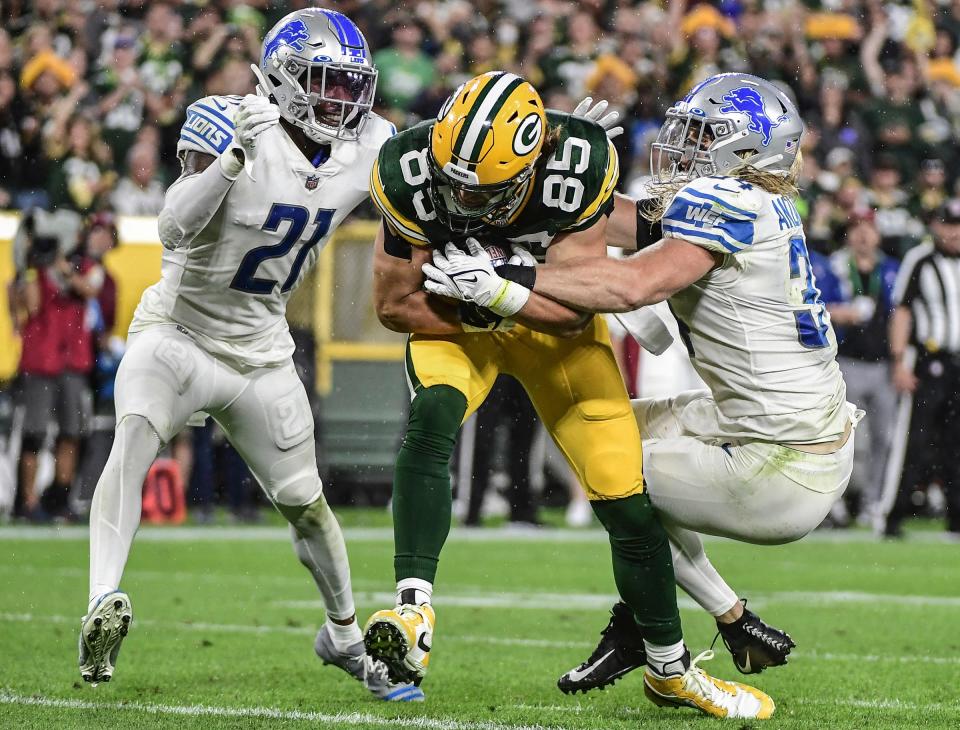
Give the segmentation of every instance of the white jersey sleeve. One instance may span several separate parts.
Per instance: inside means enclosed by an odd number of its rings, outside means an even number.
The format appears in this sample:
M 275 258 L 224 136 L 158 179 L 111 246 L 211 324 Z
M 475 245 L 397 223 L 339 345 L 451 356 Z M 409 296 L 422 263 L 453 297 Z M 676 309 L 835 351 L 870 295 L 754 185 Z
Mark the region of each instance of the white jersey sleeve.
M 721 254 L 737 253 L 754 244 L 756 237 L 756 223 L 764 202 L 759 190 L 732 178 L 705 177 L 697 179 L 689 183 L 676 194 L 663 217 L 662 224 L 664 236 L 688 241 Z
M 225 152 L 233 142 L 234 134 L 234 117 L 239 107 L 242 96 L 208 96 L 195 101 L 186 109 L 186 118 L 181 130 L 177 148 L 178 157 L 187 151 L 195 151 L 217 156 Z

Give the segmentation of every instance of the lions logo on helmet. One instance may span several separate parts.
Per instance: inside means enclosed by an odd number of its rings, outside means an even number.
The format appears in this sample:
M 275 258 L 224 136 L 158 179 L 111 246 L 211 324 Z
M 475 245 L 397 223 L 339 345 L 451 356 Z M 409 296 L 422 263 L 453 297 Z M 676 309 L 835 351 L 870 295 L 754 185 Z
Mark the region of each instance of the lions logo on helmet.
M 254 67 L 263 93 L 272 97 L 279 107 L 282 118 L 301 129 L 311 139 L 317 142 L 357 139 L 368 113 L 372 109 L 377 77 L 366 41 L 359 29 L 349 18 L 333 10 L 310 8 L 291 13 L 279 21 L 267 34 L 264 40 L 259 67 Z
M 543 147 L 546 119 L 543 103 L 535 89 L 518 75 L 502 72 L 490 72 L 471 79 L 456 90 L 444 104 L 430 134 L 429 159 L 432 179 L 431 196 L 439 219 L 457 232 L 465 233 L 477 230 L 486 223 L 493 223 L 514 208 L 522 197 Z

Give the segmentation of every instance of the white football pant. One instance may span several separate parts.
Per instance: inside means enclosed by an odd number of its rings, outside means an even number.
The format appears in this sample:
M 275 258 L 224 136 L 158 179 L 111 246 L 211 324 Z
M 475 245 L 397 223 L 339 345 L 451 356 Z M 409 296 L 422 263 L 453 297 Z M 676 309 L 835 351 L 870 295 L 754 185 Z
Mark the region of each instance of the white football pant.
M 670 538 L 677 583 L 710 614 L 717 616 L 731 609 L 738 598 L 707 559 L 699 533 L 710 534 L 756 544 L 781 544 L 798 540 L 817 527 L 846 489 L 853 468 L 854 440 L 852 435 L 836 453 L 811 454 L 769 442 L 745 441 L 724 437 L 719 431 L 717 406 L 709 391 L 690 391 L 668 399 L 639 399 L 631 401 L 643 440 L 644 474 L 650 497 Z M 851 404 L 851 419 L 855 424 L 861 415 Z
M 91 505 L 91 598 L 117 588 L 140 517 L 142 482 L 161 445 L 170 441 L 197 411 L 208 413 L 216 420 L 271 500 L 291 523 L 295 552 L 315 578 L 332 618 L 347 619 L 354 613 L 346 550 L 339 526 L 322 495 L 322 484 L 317 471 L 313 420 L 307 395 L 291 360 L 279 367 L 245 368 L 222 361 L 203 350 L 186 332 L 173 325 L 154 325 L 131 336 L 116 378 L 117 436 Z

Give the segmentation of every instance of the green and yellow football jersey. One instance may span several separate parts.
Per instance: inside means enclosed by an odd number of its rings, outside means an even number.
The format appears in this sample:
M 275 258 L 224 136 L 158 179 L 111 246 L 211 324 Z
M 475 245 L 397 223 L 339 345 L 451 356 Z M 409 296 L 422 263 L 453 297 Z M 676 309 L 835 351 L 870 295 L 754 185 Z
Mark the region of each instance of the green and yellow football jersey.
M 617 152 L 601 127 L 593 122 L 561 112 L 547 111 L 549 150 L 538 162 L 535 173 L 513 210 L 504 219 L 491 223 L 472 235 L 480 240 L 491 237 L 525 243 L 533 250 L 545 248 L 559 233 L 587 229 L 610 211 L 619 172 Z M 426 247 L 445 244 L 458 236 L 438 220 L 431 198 L 428 158 L 432 120 L 423 122 L 390 138 L 382 147 L 371 174 L 371 197 L 393 232 L 414 245 Z

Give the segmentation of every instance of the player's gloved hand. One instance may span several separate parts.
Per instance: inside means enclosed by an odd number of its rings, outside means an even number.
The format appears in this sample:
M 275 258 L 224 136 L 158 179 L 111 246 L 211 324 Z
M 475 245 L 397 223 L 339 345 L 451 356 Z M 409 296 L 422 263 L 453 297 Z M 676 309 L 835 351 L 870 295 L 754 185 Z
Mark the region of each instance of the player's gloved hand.
M 572 116 L 585 118 L 598 124 L 605 130 L 608 139 L 613 139 L 624 132 L 624 128 L 620 126 L 614 126 L 619 119 L 620 115 L 619 111 L 612 111 L 603 115 L 609 104 L 606 100 L 599 100 L 594 106 L 592 97 L 588 96 L 579 102 L 573 111 Z
M 489 257 L 475 238 L 467 238 L 466 243 L 470 253 L 463 253 L 451 243 L 446 244 L 444 252 L 437 250 L 433 252 L 433 264 L 426 263 L 421 267 L 427 279 L 423 288 L 432 293 L 474 303 L 489 310 L 502 317 L 509 318 L 522 309 L 530 295 L 530 290 L 520 285 L 502 278 L 497 274 Z
M 511 248 L 512 254 L 506 263 L 511 265 L 535 267 L 537 263 L 536 259 L 530 251 L 525 246 L 518 244 L 511 244 Z
M 240 164 L 250 173 L 251 165 L 257 154 L 259 136 L 267 129 L 279 122 L 280 117 L 279 108 L 263 96 L 248 94 L 241 101 L 234 120 L 235 128 L 235 141 L 232 149 L 239 149 L 242 153 L 243 159 Z M 228 150 L 231 157 L 235 156 Z

